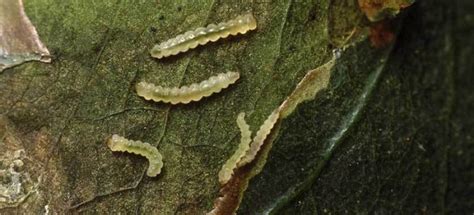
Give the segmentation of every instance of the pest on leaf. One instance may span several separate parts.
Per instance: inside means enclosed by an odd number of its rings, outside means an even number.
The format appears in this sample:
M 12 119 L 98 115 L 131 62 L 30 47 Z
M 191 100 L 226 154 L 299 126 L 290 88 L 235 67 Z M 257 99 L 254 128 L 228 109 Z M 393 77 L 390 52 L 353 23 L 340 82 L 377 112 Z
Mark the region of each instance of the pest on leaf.
M 149 166 L 147 170 L 147 176 L 154 177 L 160 174 L 163 164 L 162 160 L 162 156 L 157 149 L 157 148 L 152 146 L 148 143 L 137 141 L 129 140 L 125 138 L 118 135 L 114 134 L 107 141 L 107 145 L 112 151 L 127 152 L 139 155 L 146 157 L 149 161 Z
M 235 152 L 226 162 L 222 167 L 219 173 L 219 182 L 223 185 L 227 183 L 231 178 L 236 168 L 241 167 L 253 161 L 267 137 L 270 133 L 277 121 L 279 117 L 279 110 L 277 109 L 271 113 L 269 117 L 263 123 L 253 139 L 251 141 L 251 132 L 249 127 L 244 118 L 246 114 L 240 113 L 237 118 L 237 124 L 241 132 L 241 141 L 238 148 Z
M 137 84 L 136 87 L 137 94 L 147 100 L 152 100 L 158 102 L 163 102 L 167 103 L 176 104 L 181 103 L 186 104 L 192 101 L 198 101 L 204 97 L 207 97 L 215 93 L 219 92 L 223 89 L 234 83 L 239 79 L 240 75 L 238 72 L 229 72 L 225 73 L 221 73 L 206 80 L 199 83 L 195 83 L 188 86 L 177 87 L 171 88 L 167 88 L 142 81 Z
M 225 38 L 231 35 L 244 34 L 248 31 L 256 29 L 257 25 L 256 19 L 251 13 L 239 16 L 236 18 L 227 22 L 223 22 L 218 24 L 211 24 L 204 28 L 202 27 L 196 29 L 191 31 L 186 32 L 166 41 L 154 46 L 150 52 L 153 57 L 160 59 L 168 56 L 175 55 L 181 52 L 186 52 L 187 50 L 195 48 L 199 45 L 203 45 L 209 42 L 214 42 L 221 38 Z

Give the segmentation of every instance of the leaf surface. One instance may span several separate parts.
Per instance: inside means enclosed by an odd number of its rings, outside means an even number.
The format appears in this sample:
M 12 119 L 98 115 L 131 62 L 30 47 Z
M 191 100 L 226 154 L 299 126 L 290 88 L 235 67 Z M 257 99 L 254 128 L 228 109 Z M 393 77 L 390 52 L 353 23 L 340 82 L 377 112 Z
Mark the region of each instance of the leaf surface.
M 461 186 L 472 174 L 468 169 L 470 150 L 458 157 L 451 156 L 473 140 L 466 137 L 472 130 L 469 107 L 474 99 L 466 92 L 473 87 L 461 75 L 472 77 L 467 71 L 474 65 L 467 60 L 474 50 L 461 46 L 462 37 L 452 33 L 473 24 L 462 19 L 470 3 L 414 3 L 414 9 L 393 22 L 393 32 L 399 36 L 394 44 L 380 49 L 373 48 L 363 29 L 368 25 L 354 3 L 342 4 L 327 0 L 244 1 L 239 4 L 219 1 L 83 1 L 38 0 L 25 2 L 25 10 L 53 56 L 53 64 L 30 63 L 6 70 L 0 76 L 0 113 L 12 123 L 31 162 L 40 163 L 44 171 L 38 190 L 17 208 L 1 209 L 11 213 L 24 211 L 85 212 L 183 214 L 202 214 L 211 210 L 219 192 L 218 172 L 239 144 L 239 130 L 235 123 L 238 112 L 245 112 L 247 121 L 254 133 L 272 111 L 289 96 L 308 71 L 319 67 L 331 59 L 333 49 L 349 44 L 333 67 L 328 87 L 317 94 L 313 100 L 303 102 L 281 123 L 264 150 L 256 164 L 250 168 L 248 178 L 261 171 L 250 181 L 239 210 L 243 214 L 277 213 L 350 212 L 383 212 L 402 209 L 408 212 L 466 210 L 473 205 L 451 201 L 444 196 L 466 199 Z M 259 23 L 256 31 L 218 41 L 160 61 L 149 57 L 149 51 L 154 45 L 191 29 L 232 19 L 251 10 Z M 134 85 L 141 80 L 168 87 L 188 85 L 226 71 L 240 72 L 241 80 L 219 93 L 187 105 L 172 105 L 145 101 L 134 93 Z M 158 147 L 163 156 L 164 168 L 157 178 L 145 177 L 147 161 L 139 156 L 110 152 L 104 141 L 112 133 L 147 142 Z M 450 171 L 464 170 L 463 176 L 446 177 Z M 336 15 L 348 10 L 355 21 Z M 455 103 L 458 94 L 471 103 Z M 424 26 L 439 26 L 436 32 Z M 455 169 L 448 169 L 448 163 L 453 163 Z M 446 143 L 455 142 L 452 150 Z M 352 35 L 353 29 L 361 30 Z

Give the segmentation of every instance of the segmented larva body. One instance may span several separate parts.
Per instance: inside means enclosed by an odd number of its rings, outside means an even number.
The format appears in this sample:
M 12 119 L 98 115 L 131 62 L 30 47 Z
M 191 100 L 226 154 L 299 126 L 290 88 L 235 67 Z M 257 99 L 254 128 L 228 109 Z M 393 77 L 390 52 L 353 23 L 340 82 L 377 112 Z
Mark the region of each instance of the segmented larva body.
M 154 46 L 150 52 L 152 56 L 159 59 L 165 57 L 172 55 L 175 55 L 181 52 L 185 52 L 190 49 L 197 47 L 199 45 L 203 45 L 209 42 L 214 42 L 221 38 L 225 38 L 231 35 L 237 35 L 238 33 L 245 34 L 247 31 L 256 29 L 257 25 L 256 20 L 253 15 L 249 13 L 250 14 L 241 15 L 230 21 L 217 24 L 211 24 L 204 28 L 202 27 L 198 28 L 195 30 L 186 32 L 173 38 Z
M 252 162 L 260 149 L 267 137 L 270 133 L 277 121 L 279 117 L 279 113 L 278 109 L 274 111 L 270 114 L 270 115 L 261 126 L 259 130 L 257 131 L 256 135 L 252 141 L 250 148 L 246 153 L 244 157 L 237 163 L 237 166 L 240 167 Z
M 156 147 L 152 146 L 148 143 L 137 141 L 129 140 L 125 138 L 115 134 L 108 139 L 107 144 L 112 151 L 127 152 L 139 155 L 146 157 L 149 161 L 149 166 L 147 170 L 147 175 L 151 177 L 155 177 L 156 175 L 160 174 L 162 167 L 163 167 L 162 156 L 159 152 Z
M 277 121 L 279 117 L 279 113 L 278 108 L 268 117 L 257 132 L 253 140 L 251 140 L 251 132 L 248 125 L 245 121 L 244 116 L 245 118 L 245 113 L 240 113 L 237 118 L 237 124 L 241 132 L 241 140 L 237 150 L 235 152 L 226 162 L 222 167 L 218 175 L 220 184 L 225 185 L 231 178 L 236 168 L 243 166 L 249 163 L 254 160 L 258 152 Z
M 203 98 L 219 92 L 223 89 L 234 83 L 238 80 L 240 76 L 238 72 L 229 72 L 223 73 L 211 77 L 207 80 L 203 81 L 200 83 L 195 83 L 188 86 L 183 86 L 179 88 L 176 87 L 172 88 L 166 88 L 142 81 L 137 84 L 136 87 L 137 94 L 147 100 L 152 100 L 158 102 L 163 102 L 167 103 L 176 104 L 181 103 L 186 104 L 192 101 L 198 101 Z
M 251 137 L 251 133 L 249 125 L 246 122 L 244 118 L 246 113 L 240 113 L 238 116 L 236 121 L 241 133 L 241 139 L 238 148 L 235 152 L 226 162 L 222 167 L 218 175 L 219 181 L 222 185 L 226 184 L 230 179 L 233 174 L 237 164 L 245 155 L 247 151 L 248 151 L 250 147 Z

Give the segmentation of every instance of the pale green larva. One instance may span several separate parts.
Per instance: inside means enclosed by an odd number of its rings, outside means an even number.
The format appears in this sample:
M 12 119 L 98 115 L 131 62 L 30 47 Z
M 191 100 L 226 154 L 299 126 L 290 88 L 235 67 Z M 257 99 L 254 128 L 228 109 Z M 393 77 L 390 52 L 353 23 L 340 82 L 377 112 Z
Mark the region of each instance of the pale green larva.
M 107 144 L 112 151 L 127 152 L 139 155 L 146 157 L 149 161 L 149 166 L 147 170 L 147 176 L 154 177 L 161 173 L 162 166 L 163 168 L 162 156 L 159 152 L 156 147 L 152 146 L 148 143 L 137 141 L 129 140 L 125 138 L 115 134 L 108 139 Z
M 202 27 L 198 28 L 195 30 L 186 32 L 173 38 L 154 46 L 150 52 L 152 56 L 159 59 L 165 57 L 177 54 L 181 52 L 185 52 L 190 49 L 197 47 L 199 45 L 203 45 L 209 42 L 214 42 L 221 38 L 225 38 L 231 35 L 244 34 L 249 31 L 256 29 L 257 25 L 256 20 L 253 15 L 249 13 L 249 14 L 242 15 L 230 21 L 217 24 L 211 24 L 204 28 Z
M 249 126 L 246 122 L 244 118 L 246 113 L 240 113 L 238 116 L 236 121 L 241 133 L 241 139 L 237 149 L 234 154 L 230 157 L 222 167 L 218 175 L 219 181 L 222 185 L 227 183 L 233 174 L 238 162 L 242 159 L 250 148 L 251 136 L 251 132 Z
M 230 157 L 222 167 L 218 175 L 220 184 L 223 185 L 227 183 L 231 178 L 237 168 L 245 165 L 249 163 L 254 160 L 257 154 L 264 142 L 267 137 L 270 133 L 277 121 L 279 117 L 279 109 L 273 111 L 269 117 L 265 121 L 257 132 L 255 137 L 251 141 L 251 132 L 244 118 L 245 114 L 244 113 L 240 113 L 237 118 L 237 124 L 241 132 L 241 140 L 239 145 L 237 149 L 234 154 Z
M 204 97 L 210 96 L 214 93 L 220 92 L 222 89 L 226 88 L 231 84 L 235 83 L 240 77 L 239 73 L 235 72 L 228 72 L 226 73 L 222 73 L 216 76 L 212 76 L 207 80 L 203 81 L 200 83 L 195 83 L 188 86 L 177 87 L 171 88 L 167 88 L 160 86 L 156 86 L 153 84 L 145 82 L 139 82 L 136 86 L 136 90 L 138 95 L 148 100 L 152 100 L 158 102 L 163 102 L 167 103 L 176 104 L 181 103 L 186 104 L 192 101 L 198 101 Z
M 237 164 L 238 167 L 244 166 L 254 160 L 254 159 L 267 137 L 270 133 L 279 118 L 279 111 L 278 109 L 274 111 L 273 111 L 267 119 L 266 119 L 257 132 L 250 145 L 250 148 L 245 155 Z

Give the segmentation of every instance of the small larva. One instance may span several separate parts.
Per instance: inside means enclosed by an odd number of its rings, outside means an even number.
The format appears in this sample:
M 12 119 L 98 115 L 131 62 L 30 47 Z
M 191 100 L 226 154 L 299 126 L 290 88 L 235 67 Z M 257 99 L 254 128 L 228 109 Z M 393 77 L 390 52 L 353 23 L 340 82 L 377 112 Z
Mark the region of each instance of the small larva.
M 238 148 L 235 152 L 226 162 L 222 167 L 218 175 L 219 181 L 222 185 L 226 184 L 230 179 L 238 162 L 242 159 L 250 147 L 251 137 L 251 132 L 249 126 L 246 122 L 244 118 L 246 114 L 242 112 L 238 116 L 236 121 L 241 133 L 241 139 Z
M 261 126 L 259 130 L 257 131 L 256 135 L 252 141 L 250 148 L 246 153 L 245 155 L 237 164 L 238 167 L 244 166 L 254 160 L 255 157 L 258 152 L 263 144 L 266 138 L 270 133 L 275 124 L 279 118 L 279 109 L 275 109 L 270 115 Z
M 214 42 L 221 38 L 225 38 L 231 35 L 237 35 L 238 33 L 245 34 L 247 31 L 256 29 L 257 25 L 256 19 L 251 13 L 239 16 L 234 19 L 227 22 L 223 22 L 218 24 L 211 24 L 204 28 L 202 27 L 198 28 L 195 30 L 186 32 L 166 41 L 154 46 L 150 52 L 152 56 L 159 59 L 165 57 L 172 55 L 175 55 L 181 52 L 185 52 L 190 49 L 197 47 L 199 45 L 203 45 L 209 42 Z
M 238 148 L 235 152 L 226 162 L 222 167 L 218 175 L 220 184 L 225 185 L 231 178 L 236 168 L 243 166 L 253 161 L 255 157 L 258 152 L 277 121 L 279 117 L 279 109 L 277 109 L 267 118 L 260 128 L 253 140 L 251 140 L 251 132 L 249 127 L 244 118 L 246 114 L 240 113 L 237 118 L 237 124 L 241 132 L 241 141 Z
M 149 166 L 147 170 L 147 175 L 151 177 L 155 177 L 156 175 L 160 174 L 163 164 L 162 160 L 162 156 L 157 149 L 157 148 L 152 146 L 148 143 L 137 141 L 129 140 L 125 138 L 115 134 L 108 139 L 107 144 L 109 148 L 113 151 L 126 152 L 132 153 L 146 157 L 149 161 Z
M 210 96 L 211 94 L 219 92 L 223 89 L 234 83 L 239 79 L 240 75 L 238 72 L 228 72 L 226 73 L 222 73 L 216 76 L 212 76 L 207 80 L 203 81 L 200 83 L 195 83 L 188 86 L 183 86 L 179 88 L 176 87 L 172 88 L 166 88 L 142 81 L 137 84 L 136 87 L 137 94 L 147 100 L 152 100 L 157 102 L 161 101 L 167 103 L 176 104 L 181 103 L 186 104 L 192 101 L 198 101 L 204 97 Z

